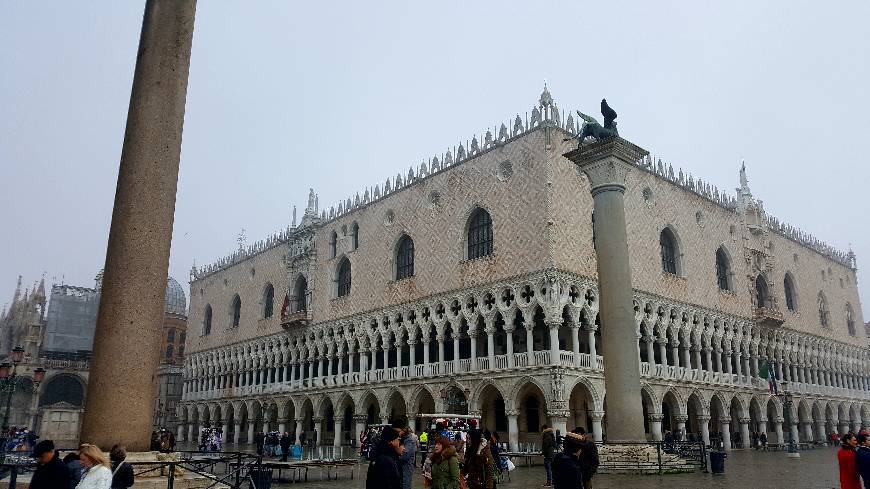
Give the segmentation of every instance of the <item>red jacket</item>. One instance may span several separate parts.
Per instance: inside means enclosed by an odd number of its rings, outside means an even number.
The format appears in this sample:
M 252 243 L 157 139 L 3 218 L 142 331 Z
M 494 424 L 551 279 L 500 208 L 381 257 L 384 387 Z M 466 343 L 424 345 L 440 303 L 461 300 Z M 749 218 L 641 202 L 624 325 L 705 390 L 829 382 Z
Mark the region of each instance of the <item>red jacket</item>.
M 843 447 L 838 452 L 838 457 L 840 476 L 841 489 L 861 489 L 861 485 L 855 462 L 855 451 L 851 448 L 847 448 Z

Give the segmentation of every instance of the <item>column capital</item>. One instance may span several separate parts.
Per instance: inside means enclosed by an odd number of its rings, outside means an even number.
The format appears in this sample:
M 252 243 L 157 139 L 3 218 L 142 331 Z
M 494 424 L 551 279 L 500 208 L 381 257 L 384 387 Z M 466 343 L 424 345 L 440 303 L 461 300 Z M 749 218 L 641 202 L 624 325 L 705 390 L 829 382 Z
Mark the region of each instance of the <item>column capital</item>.
M 674 415 L 674 418 L 676 422 L 683 423 L 687 422 L 689 418 L 688 415 L 682 414 L 677 414 L 679 415 Z
M 747 417 L 743 417 L 739 418 L 739 423 L 742 425 L 747 425 L 751 422 L 751 418 Z
M 648 417 L 649 421 L 654 422 L 661 422 L 663 419 L 663 414 L 659 413 L 652 413 L 654 414 L 649 414 Z
M 519 415 L 519 411 L 517 410 L 506 410 L 505 414 L 506 414 L 507 417 L 516 417 Z
M 601 140 L 591 144 L 581 144 L 578 148 L 563 155 L 577 165 L 590 181 L 591 192 L 593 196 L 601 191 L 613 191 L 624 192 L 628 174 L 633 169 L 635 162 L 646 156 L 649 152 L 617 136 Z
M 699 422 L 707 422 L 711 420 L 711 415 L 707 414 L 700 414 L 696 416 Z
M 590 413 L 592 420 L 598 422 L 602 421 L 605 415 L 605 412 L 601 411 L 594 411 Z
M 367 420 L 367 415 L 365 414 L 354 414 L 353 417 L 354 421 L 360 423 L 365 423 Z

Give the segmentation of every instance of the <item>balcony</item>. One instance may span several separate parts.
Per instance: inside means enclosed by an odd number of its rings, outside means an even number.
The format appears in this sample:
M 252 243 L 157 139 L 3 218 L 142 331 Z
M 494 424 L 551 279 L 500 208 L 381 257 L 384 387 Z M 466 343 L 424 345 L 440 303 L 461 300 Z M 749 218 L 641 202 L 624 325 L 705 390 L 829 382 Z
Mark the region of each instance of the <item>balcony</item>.
M 292 329 L 301 328 L 308 326 L 310 320 L 306 311 L 296 311 L 298 312 L 289 313 L 282 316 L 281 321 L 282 328 L 286 331 L 291 331 Z
M 757 325 L 771 327 L 779 327 L 784 323 L 785 319 L 783 314 L 778 310 L 771 307 L 759 307 L 755 309 L 754 318 Z

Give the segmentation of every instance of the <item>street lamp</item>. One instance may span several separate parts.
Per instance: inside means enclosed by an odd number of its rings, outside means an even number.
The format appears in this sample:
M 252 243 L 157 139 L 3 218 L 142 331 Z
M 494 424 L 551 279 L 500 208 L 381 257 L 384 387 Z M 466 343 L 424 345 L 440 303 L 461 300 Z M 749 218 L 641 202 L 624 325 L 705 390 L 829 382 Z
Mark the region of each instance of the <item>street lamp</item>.
M 786 423 L 789 434 L 788 451 L 788 457 L 793 458 L 800 458 L 800 454 L 797 447 L 792 428 L 792 410 L 793 402 L 791 393 L 787 389 L 787 382 L 783 381 L 781 383 L 782 391 L 774 395 L 780 398 L 783 404 Z
M 9 358 L 12 363 L 6 362 L 0 364 L 0 392 L 7 394 L 2 426 L 2 433 L 0 433 L 0 459 L 5 460 L 5 454 L 9 427 L 8 425 L 12 398 L 18 386 L 17 366 L 23 361 L 25 349 L 20 346 L 16 346 L 12 351 Z M 46 372 L 45 368 L 39 367 L 34 370 L 32 380 L 35 390 L 44 379 Z

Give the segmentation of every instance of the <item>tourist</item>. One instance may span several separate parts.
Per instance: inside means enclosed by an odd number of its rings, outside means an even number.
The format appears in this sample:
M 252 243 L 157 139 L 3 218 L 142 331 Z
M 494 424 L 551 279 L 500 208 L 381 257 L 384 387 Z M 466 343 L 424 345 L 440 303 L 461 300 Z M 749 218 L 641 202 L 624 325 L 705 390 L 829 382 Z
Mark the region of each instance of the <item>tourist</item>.
M 841 489 L 860 489 L 860 482 L 855 459 L 856 454 L 855 449 L 857 441 L 854 435 L 850 434 L 845 434 L 841 439 L 841 447 L 838 453 L 839 471 L 840 477 Z
M 112 471 L 110 467 L 110 463 L 103 453 L 100 448 L 92 444 L 84 443 L 79 446 L 79 456 L 85 471 L 76 489 L 111 489 L 112 479 Z
M 398 431 L 390 426 L 385 426 L 381 433 L 377 447 L 373 450 L 373 457 L 368 467 L 366 483 L 366 489 L 402 489 L 402 479 L 399 459 L 405 449 L 400 440 Z
M 126 456 L 126 452 L 125 447 L 118 445 L 114 445 L 110 452 L 110 458 L 112 469 L 112 478 L 111 489 L 121 488 L 125 489 L 133 486 L 134 482 L 134 477 L 133 468 L 131 464 L 125 462 Z
M 768 445 L 768 438 L 766 432 L 762 432 L 759 436 L 759 440 L 760 444 L 763 449 L 766 449 Z
M 456 455 L 456 451 L 449 439 L 444 437 L 439 437 L 434 441 L 433 452 L 430 456 L 431 470 L 429 473 L 429 481 L 424 481 L 424 484 L 432 489 L 460 489 L 460 472 L 458 459 Z M 424 469 L 424 478 L 428 472 Z
M 580 436 L 582 440 L 581 447 L 580 462 L 583 475 L 583 489 L 592 489 L 592 480 L 597 471 L 600 462 L 596 443 L 587 433 L 584 427 L 577 427 L 572 430 L 572 433 Z
M 35 446 L 31 456 L 36 459 L 38 466 L 34 472 L 29 487 L 32 489 L 66 489 L 70 487 L 71 474 L 69 470 L 59 458 L 53 441 L 49 440 L 42 440 Z
M 578 489 L 584 487 L 584 475 L 581 462 L 583 439 L 582 435 L 572 432 L 566 434 L 563 440 L 563 451 L 553 457 L 552 466 L 552 482 L 555 489 Z
M 281 450 L 281 462 L 287 462 L 290 450 L 292 444 L 291 439 L 289 433 L 285 431 L 283 435 L 280 439 L 279 443 Z
M 257 455 L 262 456 L 264 455 L 264 449 L 265 435 L 259 431 L 255 433 L 254 440 L 256 447 L 256 451 Z
M 420 464 L 425 464 L 425 461 L 428 455 L 429 445 L 429 433 L 425 430 L 419 435 L 419 447 L 422 454 L 422 463 Z
M 412 489 L 413 476 L 416 466 L 416 454 L 418 450 L 418 440 L 416 434 L 409 427 L 406 419 L 399 418 L 393 421 L 392 427 L 399 433 L 400 441 L 403 446 L 403 452 L 399 457 L 401 476 L 402 474 L 402 489 Z
M 306 446 L 307 436 L 306 432 L 303 430 L 299 435 L 299 441 L 301 446 L 304 447 Z
M 70 477 L 69 488 L 74 489 L 80 481 L 85 467 L 81 463 L 80 458 L 77 452 L 70 452 L 64 457 L 63 462 L 69 472 Z
M 856 468 L 863 481 L 864 487 L 866 489 L 870 489 L 870 437 L 865 432 L 856 436 L 857 448 L 855 459 Z
M 466 454 L 464 460 L 464 466 L 462 473 L 466 477 L 468 489 L 494 489 L 494 482 L 495 466 L 487 440 L 483 439 L 480 429 L 472 429 L 469 433 L 469 445 L 466 450 Z
M 161 439 L 160 435 L 157 431 L 153 431 L 151 435 L 149 450 L 152 451 L 159 451 L 161 448 Z
M 541 430 L 542 434 L 541 449 L 544 460 L 544 464 L 547 480 L 545 486 L 552 486 L 552 462 L 556 446 L 556 442 L 553 429 L 548 427 L 547 425 L 542 425 Z

